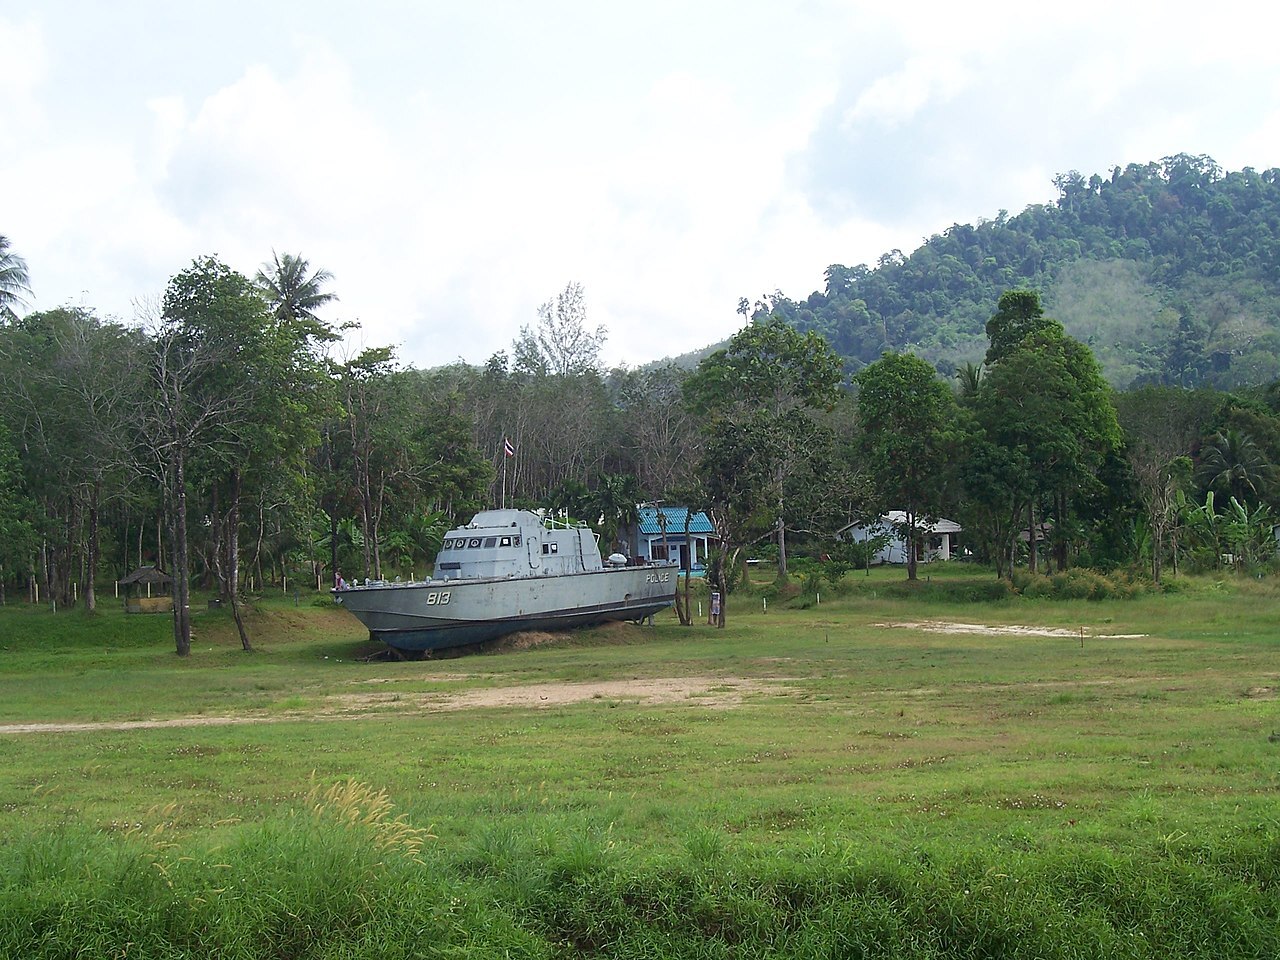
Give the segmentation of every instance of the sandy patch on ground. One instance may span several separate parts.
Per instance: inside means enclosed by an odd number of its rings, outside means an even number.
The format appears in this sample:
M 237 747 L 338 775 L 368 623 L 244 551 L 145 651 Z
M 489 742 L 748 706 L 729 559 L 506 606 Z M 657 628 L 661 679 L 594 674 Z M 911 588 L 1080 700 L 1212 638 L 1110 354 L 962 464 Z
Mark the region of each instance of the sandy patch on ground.
M 927 632 L 947 634 L 970 634 L 990 636 L 1027 636 L 1061 638 L 1089 637 L 1119 639 L 1136 639 L 1146 637 L 1146 634 L 1127 634 L 1095 633 L 1085 628 L 1071 629 L 1010 625 L 991 625 L 940 621 L 876 623 L 875 627 L 917 629 Z
M 597 700 L 650 704 L 668 704 L 688 701 L 701 707 L 730 708 L 741 703 L 746 694 L 783 691 L 779 683 L 739 678 L 679 677 L 669 678 L 587 682 L 547 682 L 446 693 L 417 695 L 381 693 L 331 695 L 320 698 L 312 709 L 265 714 L 260 713 L 237 716 L 198 716 L 122 721 L 0 724 L 0 734 L 63 733 L 224 726 L 310 720 L 347 719 L 402 713 L 428 713 L 490 708 L 545 708 Z
M 447 710 L 492 707 L 541 707 L 566 704 L 590 700 L 611 700 L 651 704 L 672 703 L 695 699 L 699 705 L 725 708 L 740 704 L 745 694 L 765 691 L 770 688 L 765 682 L 735 678 L 685 677 L 642 680 L 604 681 L 585 683 L 534 684 L 469 691 L 444 697 L 428 705 L 436 709 Z

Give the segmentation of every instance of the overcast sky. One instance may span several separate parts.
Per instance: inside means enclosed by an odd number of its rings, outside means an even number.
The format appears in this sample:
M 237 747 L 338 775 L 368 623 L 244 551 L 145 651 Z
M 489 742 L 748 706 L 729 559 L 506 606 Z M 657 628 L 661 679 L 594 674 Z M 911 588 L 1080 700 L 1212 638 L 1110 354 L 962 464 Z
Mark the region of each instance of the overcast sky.
M 798 299 L 821 287 L 827 265 L 870 263 L 894 247 L 908 252 L 945 227 L 1055 199 L 1052 177 L 1075 168 L 1086 175 L 1179 152 L 1209 155 L 1227 169 L 1280 167 L 1280 13 L 1265 3 L 1101 3 L 671 2 L 275 2 L 0 1 L 0 231 L 29 265 L 36 310 L 74 303 L 126 321 L 198 255 L 214 254 L 249 276 L 275 251 L 299 254 L 332 272 L 340 301 L 325 318 L 362 324 L 361 346 L 395 345 L 406 364 L 481 363 L 536 321 L 536 307 L 575 281 L 584 287 L 590 324 L 607 326 L 606 362 L 633 366 L 723 340 L 741 324 L 736 301 L 778 289 Z

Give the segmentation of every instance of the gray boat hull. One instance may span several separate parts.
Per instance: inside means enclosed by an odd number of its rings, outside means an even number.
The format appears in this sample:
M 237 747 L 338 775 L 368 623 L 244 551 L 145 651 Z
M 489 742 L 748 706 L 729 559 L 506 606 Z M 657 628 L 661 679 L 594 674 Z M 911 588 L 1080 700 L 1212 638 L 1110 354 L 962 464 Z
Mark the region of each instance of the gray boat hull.
M 675 564 L 600 569 L 565 575 L 460 580 L 437 580 L 405 584 L 380 583 L 334 591 L 335 600 L 365 624 L 372 637 L 397 650 L 419 652 L 478 643 L 527 629 L 555 630 L 614 621 L 637 621 L 668 608 L 674 602 L 677 574 Z

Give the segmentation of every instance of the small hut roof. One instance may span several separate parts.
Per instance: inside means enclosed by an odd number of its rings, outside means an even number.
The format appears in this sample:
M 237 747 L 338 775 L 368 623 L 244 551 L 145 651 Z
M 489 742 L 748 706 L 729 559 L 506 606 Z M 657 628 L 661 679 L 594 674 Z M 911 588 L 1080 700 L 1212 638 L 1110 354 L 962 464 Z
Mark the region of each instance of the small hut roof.
M 119 581 L 120 585 L 128 585 L 139 583 L 167 584 L 171 582 L 171 577 L 153 565 L 147 565 L 138 568 Z

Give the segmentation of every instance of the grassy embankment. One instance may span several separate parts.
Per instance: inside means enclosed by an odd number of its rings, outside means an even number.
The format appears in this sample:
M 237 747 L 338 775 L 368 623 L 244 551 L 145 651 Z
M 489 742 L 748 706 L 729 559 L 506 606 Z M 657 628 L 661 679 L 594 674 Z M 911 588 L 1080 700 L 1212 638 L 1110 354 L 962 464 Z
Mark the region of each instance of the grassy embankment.
M 614 627 L 508 653 L 415 663 L 365 663 L 361 628 L 333 608 L 264 601 L 251 620 L 257 651 L 243 654 L 225 612 L 198 614 L 193 657 L 177 660 L 166 619 L 0 609 L 0 828 L 0 956 L 264 956 L 569 955 L 586 950 L 621 956 L 1273 956 L 1280 952 L 1280 750 L 1280 649 L 1273 582 L 1190 581 L 1176 594 L 1104 602 L 1025 600 L 960 605 L 944 599 L 974 574 L 955 567 L 904 597 L 895 573 L 853 574 L 818 606 L 735 598 L 727 631 L 663 620 L 653 629 Z M 912 625 L 928 619 L 1057 628 L 1067 635 L 938 634 Z

